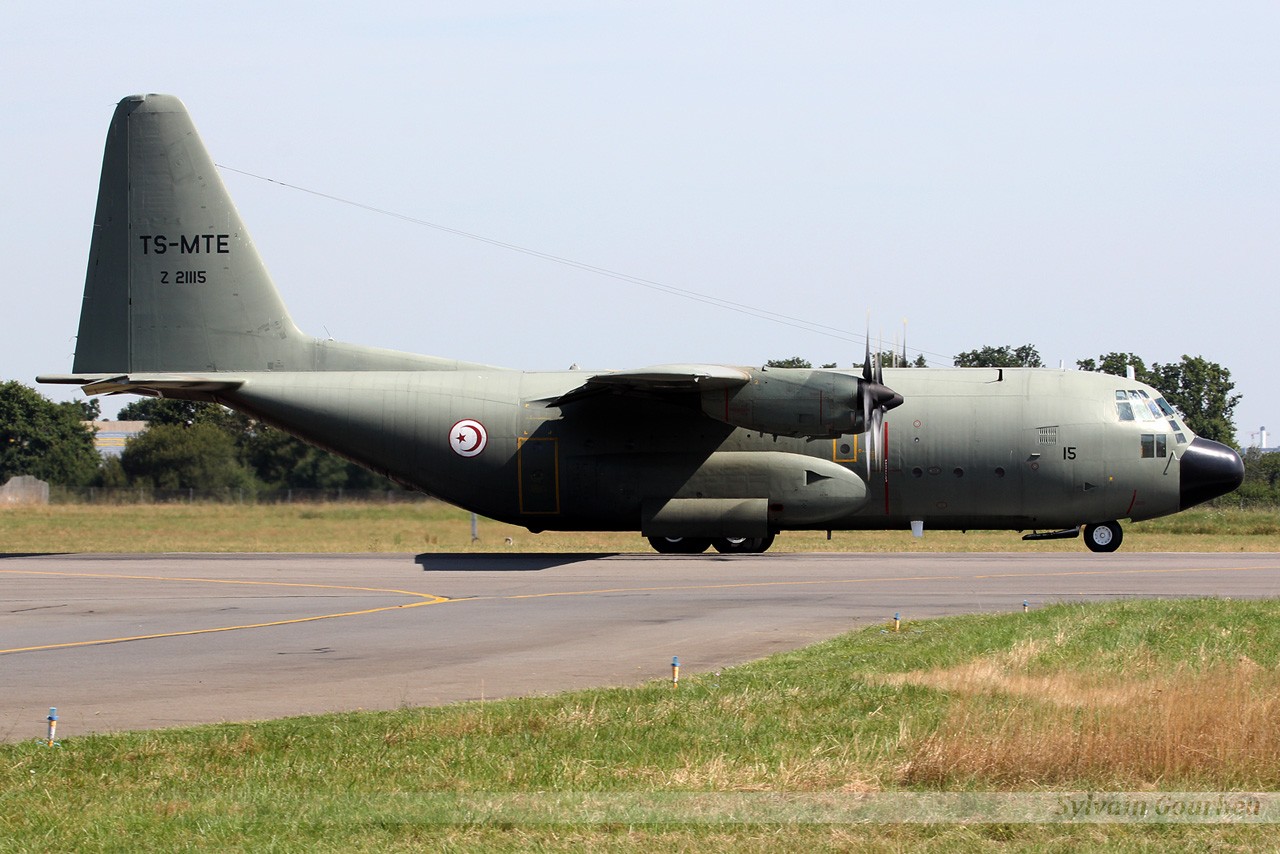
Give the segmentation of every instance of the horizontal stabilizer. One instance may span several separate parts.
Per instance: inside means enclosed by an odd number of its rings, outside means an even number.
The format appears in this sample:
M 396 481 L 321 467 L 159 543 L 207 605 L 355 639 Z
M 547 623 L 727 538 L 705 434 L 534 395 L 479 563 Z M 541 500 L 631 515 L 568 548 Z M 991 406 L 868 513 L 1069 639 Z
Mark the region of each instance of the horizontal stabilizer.
M 80 385 L 85 393 L 91 395 L 129 392 L 164 397 L 188 396 L 192 393 L 205 395 L 235 390 L 244 384 L 245 378 L 219 375 L 202 376 L 158 373 L 154 374 L 101 374 L 46 375 L 37 377 L 37 382 L 51 384 L 71 384 Z M 173 392 L 185 392 L 189 394 L 173 394 Z

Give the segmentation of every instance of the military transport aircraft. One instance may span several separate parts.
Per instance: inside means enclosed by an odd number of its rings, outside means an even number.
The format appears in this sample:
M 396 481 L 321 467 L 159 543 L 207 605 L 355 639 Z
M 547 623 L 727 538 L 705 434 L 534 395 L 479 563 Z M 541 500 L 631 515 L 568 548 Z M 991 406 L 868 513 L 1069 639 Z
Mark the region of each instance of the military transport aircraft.
M 1027 539 L 1083 536 L 1093 551 L 1113 551 L 1121 543 L 1120 519 L 1140 520 L 1170 514 L 1231 491 L 1242 482 L 1243 464 L 1233 449 L 1194 435 L 1155 389 L 1130 379 L 1095 373 L 1039 369 L 885 369 L 868 354 L 861 371 L 676 364 L 617 371 L 526 372 L 307 337 L 293 323 L 181 101 L 170 95 L 138 95 L 120 101 L 108 131 L 72 375 L 40 376 L 40 382 L 81 384 L 86 393 L 130 393 L 218 402 L 348 458 L 394 481 L 494 519 L 542 530 L 639 530 L 660 553 L 764 552 L 782 530 L 1001 529 L 1029 532 Z

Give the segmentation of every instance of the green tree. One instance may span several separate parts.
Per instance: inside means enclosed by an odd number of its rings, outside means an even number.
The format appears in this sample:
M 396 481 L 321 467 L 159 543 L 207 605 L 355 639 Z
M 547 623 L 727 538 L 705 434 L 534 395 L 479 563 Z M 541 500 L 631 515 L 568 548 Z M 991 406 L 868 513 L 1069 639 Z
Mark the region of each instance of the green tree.
M 1182 414 L 1188 427 L 1198 435 L 1234 447 L 1236 440 L 1236 427 L 1233 420 L 1234 409 L 1242 397 L 1233 393 L 1234 385 L 1230 378 L 1230 371 L 1219 364 L 1200 357 L 1191 357 L 1184 354 L 1178 363 L 1151 365 L 1149 383 L 1159 390 L 1166 400 Z
M 812 368 L 812 363 L 798 356 L 782 359 L 771 359 L 765 362 L 765 367 L 780 368 Z
M 250 471 L 240 462 L 235 441 L 224 431 L 210 423 L 197 423 L 190 426 L 163 424 L 152 427 L 128 442 L 119 462 L 133 485 L 168 489 L 194 489 L 209 490 L 231 488 L 255 489 L 257 483 Z
M 154 398 L 142 398 L 121 408 L 117 416 L 120 421 L 146 421 L 151 426 L 171 425 L 190 426 L 199 423 L 212 424 L 235 438 L 250 428 L 251 421 L 248 417 L 211 402 L 176 399 Z
M 1152 375 L 1148 370 L 1143 359 L 1132 353 L 1111 352 L 1100 356 L 1098 360 L 1086 359 L 1077 361 L 1077 367 L 1081 370 L 1105 373 L 1125 378 L 1131 366 L 1137 380 L 1152 385 Z
M 1149 368 L 1137 354 L 1113 352 L 1101 356 L 1099 360 L 1087 359 L 1076 362 L 1080 369 L 1126 376 L 1129 365 L 1133 367 L 1135 379 L 1153 387 L 1182 415 L 1187 427 L 1198 435 L 1234 446 L 1236 429 L 1233 419 L 1233 412 L 1242 395 L 1232 393 L 1235 385 L 1230 379 L 1230 371 L 1218 364 L 1199 357 L 1182 356 L 1179 362 L 1166 364 L 1152 363 Z
M 307 444 L 289 434 L 214 403 L 173 399 L 143 398 L 120 409 L 119 419 L 148 421 L 152 429 L 162 426 L 184 428 L 202 426 L 216 429 L 228 437 L 235 449 L 235 462 L 243 469 L 249 471 L 260 485 L 275 489 L 300 488 L 325 489 L 383 489 L 389 487 L 389 481 L 351 462 Z M 160 485 L 149 473 L 143 476 L 149 484 Z
M 81 403 L 54 403 L 31 388 L 15 381 L 0 383 L 0 485 L 16 475 L 31 475 L 54 484 L 69 486 L 85 485 L 93 481 L 98 472 L 100 459 L 94 447 L 92 431 L 81 423 L 84 410 Z
M 1262 506 L 1273 506 L 1280 505 L 1280 453 L 1263 453 L 1258 447 L 1252 447 L 1242 454 L 1245 470 L 1244 482 L 1233 496 L 1245 505 Z
M 987 346 L 958 354 L 954 357 L 955 367 L 1044 367 L 1041 358 L 1035 347 L 1029 344 L 1025 344 L 1016 348 L 1006 345 L 997 347 Z
M 880 354 L 881 365 L 886 367 L 893 366 L 902 367 L 926 367 L 927 363 L 923 355 L 918 355 L 914 361 L 903 362 L 902 354 L 886 350 Z M 812 368 L 811 362 L 798 356 L 794 356 L 786 359 L 772 359 L 765 362 L 765 367 L 792 368 Z M 834 369 L 839 366 L 836 362 L 821 364 L 820 369 Z M 863 366 L 859 363 L 850 366 L 856 368 Z
M 251 430 L 243 435 L 240 447 L 243 460 L 263 483 L 272 488 L 347 489 L 386 489 L 391 485 L 386 479 L 340 457 L 309 445 L 288 433 L 257 422 Z
M 96 398 L 88 398 L 90 399 L 72 401 L 68 405 L 73 406 L 76 410 L 79 418 L 83 421 L 91 421 L 100 420 L 101 416 L 101 406 L 100 401 Z
M 918 354 L 914 360 L 908 359 L 904 361 L 904 354 L 900 352 L 896 353 L 892 351 L 883 351 L 880 355 L 881 364 L 885 367 L 901 367 L 922 368 L 927 367 L 927 363 L 923 354 Z

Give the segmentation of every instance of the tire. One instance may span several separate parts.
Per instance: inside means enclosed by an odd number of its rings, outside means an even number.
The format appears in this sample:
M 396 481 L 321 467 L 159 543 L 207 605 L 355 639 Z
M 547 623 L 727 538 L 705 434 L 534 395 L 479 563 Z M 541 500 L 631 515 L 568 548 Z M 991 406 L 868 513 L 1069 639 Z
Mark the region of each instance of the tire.
M 718 552 L 726 554 L 762 553 L 770 547 L 774 540 L 774 535 L 771 534 L 765 537 L 753 538 L 717 538 L 712 540 L 712 544 Z
M 1086 525 L 1084 529 L 1084 539 L 1087 546 L 1091 551 L 1098 553 L 1108 553 L 1116 551 L 1121 544 L 1123 537 L 1122 528 L 1116 521 Z
M 751 553 L 756 550 L 757 538 L 733 537 L 723 537 L 712 539 L 712 546 L 721 554 L 730 554 Z
M 665 537 L 649 537 L 649 542 L 655 551 L 664 554 L 698 554 L 704 552 L 711 544 L 711 540 L 707 538 Z

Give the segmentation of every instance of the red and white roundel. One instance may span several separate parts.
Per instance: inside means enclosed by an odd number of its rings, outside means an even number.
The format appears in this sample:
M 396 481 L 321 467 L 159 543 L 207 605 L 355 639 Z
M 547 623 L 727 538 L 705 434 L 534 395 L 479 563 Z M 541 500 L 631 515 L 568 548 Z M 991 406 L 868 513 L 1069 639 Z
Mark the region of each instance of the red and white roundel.
M 454 452 L 463 457 L 473 457 L 481 453 L 487 445 L 487 432 L 484 426 L 478 421 L 471 419 L 464 419 L 453 425 L 449 438 L 450 443 Z

